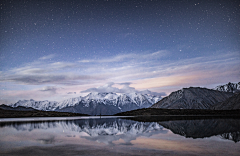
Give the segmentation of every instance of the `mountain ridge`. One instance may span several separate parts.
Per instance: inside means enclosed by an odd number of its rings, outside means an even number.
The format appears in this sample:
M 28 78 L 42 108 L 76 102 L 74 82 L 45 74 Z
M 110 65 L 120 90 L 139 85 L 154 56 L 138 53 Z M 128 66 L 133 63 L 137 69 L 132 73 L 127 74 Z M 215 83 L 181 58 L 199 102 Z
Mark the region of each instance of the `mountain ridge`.
M 240 92 L 240 83 L 233 83 L 229 82 L 228 84 L 218 86 L 213 89 L 211 89 L 196 87 L 183 88 L 174 92 L 167 96 L 162 99 L 158 96 L 147 94 L 143 94 L 135 92 L 131 93 L 121 93 L 105 92 L 101 93 L 97 92 L 93 92 L 83 97 L 81 96 L 64 100 L 59 102 L 46 100 L 44 101 L 36 101 L 32 99 L 28 100 L 20 100 L 13 104 L 7 105 L 15 108 L 20 107 L 31 108 L 44 111 L 49 111 L 68 112 L 85 114 L 94 115 L 111 115 L 123 112 L 128 111 L 145 108 L 177 109 L 200 109 L 223 110 L 240 109 L 239 103 L 240 99 L 240 94 L 237 96 L 236 94 Z M 231 99 L 232 95 L 234 97 Z
M 220 85 L 214 88 L 214 90 L 222 91 L 225 92 L 229 92 L 236 93 L 240 92 L 240 82 L 236 83 L 233 83 L 229 82 L 229 83 L 224 85 Z
M 110 92 L 108 93 L 102 93 L 92 92 L 94 93 L 90 93 L 86 96 L 82 97 L 71 98 L 60 102 L 52 101 L 44 100 L 46 101 L 36 101 L 32 99 L 28 100 L 19 100 L 17 103 L 11 104 L 8 106 L 15 107 L 21 106 L 26 107 L 30 107 L 38 110 L 49 111 L 69 112 L 78 113 L 86 113 L 90 115 L 112 115 L 120 112 L 125 111 L 136 109 L 149 107 L 157 101 L 161 99 L 161 97 L 153 95 L 148 94 L 134 93 L 127 93 L 129 94 L 124 93 L 118 94 Z
M 216 103 L 223 102 L 235 94 L 228 92 L 222 92 L 220 91 L 197 87 L 190 87 L 188 88 L 184 88 L 180 90 L 173 92 L 168 96 L 163 98 L 163 99 L 156 103 L 151 106 L 150 108 L 155 108 L 174 109 L 212 109 L 215 105 Z

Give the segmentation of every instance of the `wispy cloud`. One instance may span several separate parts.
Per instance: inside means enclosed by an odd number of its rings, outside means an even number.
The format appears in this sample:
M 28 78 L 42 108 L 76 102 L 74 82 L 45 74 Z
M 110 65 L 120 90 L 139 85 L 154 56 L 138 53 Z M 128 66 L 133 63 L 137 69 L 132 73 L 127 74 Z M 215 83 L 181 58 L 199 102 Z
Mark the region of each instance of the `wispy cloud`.
M 144 91 L 137 90 L 133 87 L 130 87 L 131 83 L 127 82 L 128 83 L 119 83 L 117 84 L 123 87 L 119 88 L 115 87 L 112 86 L 116 83 L 111 82 L 106 84 L 105 85 L 94 88 L 90 88 L 86 90 L 80 92 L 82 93 L 95 92 L 104 93 L 108 92 L 121 93 L 130 93 L 135 92 L 137 93 L 148 94 L 160 96 L 164 96 L 167 94 L 163 92 L 160 93 L 154 92 L 153 92 L 149 90 L 142 90 Z
M 133 54 L 119 55 L 111 58 L 105 59 L 107 58 L 96 60 L 90 60 L 92 61 L 83 60 L 79 62 L 50 62 L 45 59 L 54 57 L 54 55 L 45 56 L 38 61 L 36 61 L 23 65 L 24 66 L 14 68 L 8 71 L 3 73 L 0 77 L 0 82 L 6 81 L 11 82 L 28 85 L 56 84 L 71 85 L 81 84 L 84 83 L 88 83 L 92 81 L 100 81 L 116 77 L 120 74 L 128 74 L 133 72 L 130 70 L 141 65 L 142 59 L 150 59 L 154 58 L 154 59 L 158 56 L 163 55 L 164 51 L 159 51 L 154 53 L 146 54 Z M 83 65 L 80 62 L 94 62 L 94 63 Z M 121 62 L 121 65 L 115 64 L 111 64 L 115 62 Z M 137 61 L 141 61 L 138 64 Z M 116 72 L 120 72 L 119 74 Z
M 39 60 L 44 60 L 51 59 L 57 56 L 54 54 L 49 54 L 51 55 L 47 55 L 39 58 Z
M 128 62 L 132 60 L 137 60 L 141 62 L 144 60 L 146 61 L 147 60 L 152 59 L 150 60 L 155 59 L 159 59 L 169 54 L 169 51 L 164 50 L 160 50 L 162 51 L 159 51 L 151 53 L 144 53 L 140 54 L 136 53 L 123 54 L 108 58 L 98 59 L 81 60 L 80 60 L 77 62 L 84 63 L 94 62 L 97 63 L 103 63 L 120 62 Z
M 52 73 L 48 73 L 47 74 L 43 74 L 31 75 L 33 74 L 26 75 L 28 74 L 22 75 L 21 74 L 15 75 L 10 75 L 5 79 L 1 79 L 0 81 L 8 81 L 18 83 L 24 85 L 37 85 L 49 84 L 53 84 L 72 85 L 80 84 L 84 83 L 86 81 L 95 81 L 105 79 L 100 77 L 102 76 L 81 75 L 80 75 L 73 73 L 64 73 L 58 74 Z M 78 82 L 79 81 L 81 82 Z
M 53 86 L 46 86 L 41 89 L 40 90 L 40 91 L 49 92 L 56 93 L 56 90 L 59 89 Z
M 30 63 L 21 67 L 14 68 L 6 72 L 2 72 L 0 78 L 0 82 L 12 82 L 22 84 L 34 85 L 51 84 L 73 85 L 87 83 L 102 82 L 111 81 L 115 82 L 130 81 L 130 82 L 138 80 L 147 79 L 151 79 L 155 78 L 172 76 L 182 74 L 186 75 L 192 72 L 204 72 L 212 71 L 219 72 L 219 74 L 224 73 L 227 71 L 231 72 L 231 74 L 239 74 L 239 72 L 233 69 L 240 64 L 238 60 L 239 56 L 235 53 L 229 54 L 223 54 L 218 56 L 204 57 L 200 57 L 189 59 L 184 59 L 170 63 L 166 60 L 153 61 L 151 60 L 158 58 L 154 55 L 161 55 L 162 52 L 154 52 L 156 53 L 144 54 L 135 55 L 137 54 L 121 55 L 113 58 L 109 58 L 109 61 L 106 61 L 107 59 L 98 60 L 96 63 L 85 65 L 80 64 L 82 63 L 76 62 L 71 63 L 69 62 L 46 62 L 46 61 Z M 132 59 L 118 63 L 113 62 L 125 58 L 130 58 L 133 56 L 139 59 Z
M 43 60 L 41 61 L 37 61 L 24 65 L 20 67 L 14 68 L 0 75 L 0 82 L 12 82 L 25 85 L 32 85 L 53 84 L 73 85 L 80 84 L 82 83 L 77 81 L 96 80 L 105 79 L 101 77 L 103 76 L 89 75 L 83 74 L 80 72 L 78 72 L 81 67 L 78 63 L 62 62 L 47 62 Z
M 76 94 L 76 92 L 69 92 L 66 94 Z
M 137 91 L 149 89 L 160 93 L 174 91 L 178 87 L 188 87 L 193 85 L 206 86 L 210 84 L 217 84 L 229 82 L 235 82 L 239 81 L 240 75 L 239 67 L 240 65 L 240 54 L 236 52 L 221 53 L 206 57 L 202 56 L 188 59 L 174 60 L 170 60 L 171 52 L 158 51 L 153 53 L 146 53 L 119 55 L 108 58 L 100 58 L 95 60 L 71 62 L 56 62 L 43 59 L 31 62 L 18 67 L 13 68 L 7 71 L 1 71 L 0 78 L 0 85 L 5 87 L 5 91 L 1 90 L 0 93 L 5 93 L 8 88 L 5 84 L 7 83 L 22 86 L 28 86 L 28 90 L 32 86 L 63 86 L 67 89 L 64 93 L 61 90 L 61 94 L 72 95 L 66 93 L 79 91 L 86 92 L 95 91 L 100 92 L 107 91 L 118 92 Z M 54 88 L 49 88 L 50 87 L 44 89 L 49 91 L 39 91 L 43 97 L 52 89 L 54 94 Z M 108 82 L 115 82 L 110 84 L 103 86 Z M 119 84 L 120 88 L 115 87 Z M 77 90 L 71 87 L 79 88 Z M 75 90 L 67 90 L 71 88 Z M 59 93 L 57 89 L 55 93 Z M 37 92 L 33 95 L 37 96 Z M 101 86 L 96 88 L 95 86 Z M 21 94 L 22 97 L 25 96 Z

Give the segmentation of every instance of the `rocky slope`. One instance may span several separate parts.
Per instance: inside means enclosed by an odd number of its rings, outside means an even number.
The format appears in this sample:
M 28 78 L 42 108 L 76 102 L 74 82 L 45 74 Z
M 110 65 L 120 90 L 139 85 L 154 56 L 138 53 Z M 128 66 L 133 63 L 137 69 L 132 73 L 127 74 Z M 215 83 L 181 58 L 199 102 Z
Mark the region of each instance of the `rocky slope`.
M 234 95 L 228 99 L 223 102 L 220 103 L 216 105 L 215 109 L 218 110 L 229 110 L 240 109 L 240 93 L 239 93 L 235 95 Z
M 184 88 L 175 92 L 173 92 L 169 95 L 150 107 L 151 108 L 155 108 L 174 109 L 211 109 L 215 107 L 215 105 L 226 100 L 235 94 L 228 92 L 223 92 L 204 88 L 196 87 L 191 87 L 189 88 Z

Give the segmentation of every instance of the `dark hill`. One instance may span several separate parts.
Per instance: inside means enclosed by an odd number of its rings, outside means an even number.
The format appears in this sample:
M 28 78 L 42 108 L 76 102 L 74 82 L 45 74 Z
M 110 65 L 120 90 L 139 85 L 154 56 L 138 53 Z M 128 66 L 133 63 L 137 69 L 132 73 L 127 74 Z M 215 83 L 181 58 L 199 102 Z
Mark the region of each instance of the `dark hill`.
M 35 110 L 37 111 L 21 111 L 9 110 L 5 110 L 0 108 L 0 118 L 9 118 L 26 117 L 62 117 L 79 116 L 88 116 L 90 115 L 76 113 L 62 112 L 46 111 L 41 111 Z
M 145 116 L 156 115 L 169 116 L 176 115 L 183 116 L 181 115 L 188 116 L 240 116 L 240 109 L 236 110 L 215 110 L 197 109 L 168 109 L 150 108 L 144 108 L 146 109 L 141 109 L 130 111 L 114 114 L 117 116 Z
M 240 109 L 240 93 L 237 94 L 231 97 L 223 102 L 222 102 L 217 105 L 216 105 L 215 109 L 218 110 L 227 110 Z
M 213 109 L 216 105 L 217 104 L 226 100 L 232 96 L 234 95 L 234 93 L 217 91 L 205 88 L 195 87 L 191 87 L 189 88 L 184 88 L 175 92 L 173 92 L 169 95 L 150 107 L 150 108 L 154 108 L 173 109 Z

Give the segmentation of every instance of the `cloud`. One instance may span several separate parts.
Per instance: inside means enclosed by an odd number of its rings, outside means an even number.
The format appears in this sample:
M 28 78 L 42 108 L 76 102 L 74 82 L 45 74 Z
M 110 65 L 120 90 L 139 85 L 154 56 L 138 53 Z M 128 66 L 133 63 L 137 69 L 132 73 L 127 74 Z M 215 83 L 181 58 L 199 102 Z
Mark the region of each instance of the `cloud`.
M 158 52 L 150 53 L 136 54 L 132 53 L 123 55 L 116 55 L 115 57 L 107 58 L 96 60 L 84 60 L 76 62 L 50 62 L 45 59 L 54 57 L 54 55 L 45 56 L 40 59 L 21 66 L 13 68 L 8 71 L 3 72 L 0 76 L 0 82 L 10 82 L 23 85 L 54 85 L 79 85 L 88 83 L 106 83 L 106 81 L 110 81 L 119 82 L 120 78 L 124 82 L 126 78 L 131 80 L 136 79 L 135 77 L 143 78 L 142 74 L 146 78 L 146 74 L 142 71 L 146 71 L 153 70 L 143 66 L 148 63 L 151 67 L 151 59 L 156 59 L 162 56 L 165 51 L 156 51 Z M 90 62 L 84 65 L 82 62 Z M 146 62 L 146 59 L 150 59 L 150 61 Z
M 82 91 L 81 92 L 81 93 L 94 92 L 100 92 L 98 93 L 107 92 L 111 92 L 120 93 L 120 89 L 116 88 L 117 87 L 113 87 L 111 86 L 115 84 L 112 82 L 110 82 L 104 85 L 105 86 L 100 86 L 96 88 L 90 88 L 86 90 Z
M 122 93 L 131 93 L 133 92 L 145 94 L 149 94 L 159 96 L 164 96 L 167 94 L 163 92 L 159 93 L 155 92 L 153 92 L 149 90 L 145 90 L 141 91 L 137 90 L 133 87 L 130 87 L 131 83 L 130 82 L 122 83 L 116 83 L 110 82 L 104 85 L 105 86 L 100 86 L 96 88 L 90 88 L 86 90 L 82 91 L 81 92 L 81 93 L 96 92 L 103 93 L 107 92 Z M 113 87 L 114 84 L 118 84 L 119 85 L 123 87 L 121 88 Z
M 12 75 L 8 77 L 7 76 L 8 81 L 16 82 L 20 84 L 31 85 L 35 85 L 52 84 L 60 84 L 71 85 L 80 84 L 82 83 L 78 83 L 77 80 L 83 80 L 81 81 L 87 80 L 91 80 L 95 79 L 96 80 L 101 79 L 93 76 L 78 75 L 70 73 L 65 73 L 63 74 L 56 74 L 38 75 Z
M 139 91 L 140 93 L 145 94 L 149 94 L 157 96 L 165 96 L 168 95 L 164 92 L 157 93 L 159 92 L 153 92 L 149 90 L 142 90 L 144 91 Z
M 196 86 L 202 86 L 211 88 L 216 86 L 210 86 L 208 85 L 220 84 L 224 84 L 228 82 L 238 82 L 240 75 L 239 69 L 240 63 L 240 52 L 220 52 L 213 55 L 182 59 L 172 60 L 171 56 L 168 51 L 159 51 L 151 53 L 133 53 L 106 58 L 106 57 L 93 60 L 87 60 L 80 62 L 62 62 L 50 61 L 46 59 L 39 59 L 8 70 L 0 71 L 0 88 L 5 89 L 0 91 L 1 98 L 0 102 L 14 101 L 11 99 L 28 98 L 30 94 L 34 96 L 30 98 L 37 98 L 40 100 L 43 98 L 62 100 L 67 97 L 74 96 L 74 94 L 65 94 L 69 92 L 85 90 L 82 92 L 115 92 L 119 93 L 136 92 L 149 93 L 147 89 L 150 89 L 151 94 L 164 95 L 162 92 L 170 93 L 183 87 Z M 44 91 L 38 91 L 41 86 L 63 86 L 68 89 L 63 91 L 64 90 L 54 92 Z M 37 89 L 33 95 L 32 90 Z M 168 58 L 164 56 L 169 55 Z M 108 82 L 113 82 L 111 83 L 105 84 Z
M 92 62 L 92 60 L 81 60 L 77 62 L 83 63 Z
M 66 94 L 76 94 L 76 92 L 69 92 Z
M 125 86 L 128 86 L 132 84 L 132 82 L 125 82 L 123 83 L 117 83 L 117 84 Z
M 10 70 L 10 73 L 13 73 L 21 75 L 36 74 L 52 72 L 74 68 L 78 67 L 76 63 L 64 62 L 55 62 L 51 63 L 42 61 L 35 61 L 37 62 L 32 62 L 28 64 L 26 64 L 20 67 L 14 68 Z
M 87 63 L 92 62 L 99 63 L 103 63 L 120 62 L 126 62 L 130 61 L 137 60 L 141 62 L 144 60 L 154 59 L 158 59 L 163 57 L 164 56 L 165 56 L 170 53 L 169 52 L 165 50 L 161 50 L 156 52 L 150 53 L 145 53 L 141 54 L 137 53 L 133 53 L 117 55 L 113 57 L 101 59 L 96 59 L 84 60 L 80 60 L 77 62 L 82 63 Z
M 0 82 L 13 82 L 18 84 L 27 85 L 36 85 L 53 84 L 74 85 L 79 84 L 86 83 L 86 81 L 94 81 L 98 80 L 105 79 L 104 75 L 92 75 L 75 72 L 78 70 L 82 67 L 77 64 L 78 63 L 62 62 L 50 62 L 40 61 L 36 61 L 31 63 L 23 65 L 23 66 L 11 69 L 8 71 L 3 72 L 0 76 Z
M 49 54 L 51 55 L 47 55 L 39 58 L 39 60 L 45 60 L 54 58 L 56 55 L 54 54 Z
M 132 82 L 143 80 L 147 80 L 151 81 L 151 79 L 156 78 L 173 76 L 174 77 L 182 73 L 187 73 L 187 74 L 201 71 L 201 73 L 214 71 L 220 74 L 228 72 L 232 75 L 239 76 L 239 72 L 232 70 L 240 64 L 237 58 L 240 58 L 238 53 L 232 53 L 217 55 L 206 57 L 199 57 L 195 58 L 178 60 L 169 62 L 165 60 L 157 61 L 154 59 L 159 59 L 166 51 L 156 51 L 158 52 L 151 53 L 118 55 L 112 58 L 95 60 L 97 62 L 93 63 L 84 64 L 77 62 L 47 62 L 44 60 L 32 62 L 19 67 L 14 68 L 7 71 L 1 72 L 0 78 L 0 82 L 11 82 L 23 85 L 60 85 L 77 85 L 97 83 L 115 82 L 115 83 L 127 81 Z M 132 89 L 127 85 L 123 85 L 123 89 L 125 88 L 131 91 Z M 156 86 L 160 83 L 160 81 Z
M 59 89 L 53 86 L 46 86 L 41 89 L 39 90 L 45 92 L 49 92 L 56 93 L 56 90 Z
M 126 60 L 125 61 L 133 58 L 137 56 L 137 54 L 121 54 L 123 55 L 118 55 L 113 57 L 102 59 L 97 59 L 93 60 L 95 59 L 85 60 L 80 60 L 77 62 L 84 63 L 92 62 L 99 63 L 104 63 L 117 62 L 122 61 Z
M 57 70 L 61 69 L 74 68 L 79 66 L 75 63 L 63 62 L 55 62 L 50 64 L 51 69 L 57 69 Z
M 172 80 L 177 81 L 178 78 L 174 79 L 177 75 L 187 73 L 189 77 L 193 77 L 188 73 L 196 74 L 196 72 L 202 73 L 217 72 L 221 75 L 227 71 L 230 75 L 234 75 L 234 77 L 239 77 L 240 73 L 233 70 L 240 65 L 238 58 L 240 58 L 238 53 L 230 53 L 205 57 L 199 57 L 188 59 L 183 59 L 169 62 L 168 60 L 159 59 L 164 55 L 165 51 L 158 51 L 151 53 L 133 54 L 119 55 L 107 59 L 91 60 L 97 62 L 90 62 L 86 64 L 78 62 L 48 62 L 45 60 L 36 61 L 11 69 L 8 71 L 2 71 L 0 77 L 0 82 L 9 82 L 24 85 L 72 85 L 95 84 L 103 84 L 107 82 L 111 82 L 120 83 L 126 81 L 135 83 L 135 84 L 131 86 L 136 86 L 136 83 L 142 81 L 151 81 L 151 79 L 157 79 L 161 77 L 167 77 L 172 76 Z M 124 90 L 135 90 L 129 85 L 122 85 Z M 155 84 L 156 88 L 161 82 Z M 146 87 L 140 89 L 148 89 L 147 84 Z M 207 76 L 211 78 L 211 74 Z M 204 75 L 200 75 L 200 78 Z M 194 79 L 198 79 L 196 76 Z M 144 87 L 144 84 L 140 85 Z

